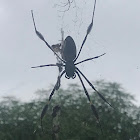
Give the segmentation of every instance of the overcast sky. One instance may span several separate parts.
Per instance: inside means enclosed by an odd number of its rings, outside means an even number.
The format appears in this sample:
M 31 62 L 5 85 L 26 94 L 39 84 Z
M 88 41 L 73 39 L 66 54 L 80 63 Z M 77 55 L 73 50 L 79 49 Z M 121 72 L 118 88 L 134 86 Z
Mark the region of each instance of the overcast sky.
M 72 4 L 70 10 L 64 13 L 59 11 L 66 10 L 67 7 L 60 7 L 56 4 L 61 4 L 59 0 L 0 0 L 0 97 L 5 96 L 15 96 L 20 99 L 27 101 L 35 97 L 34 92 L 38 89 L 48 89 L 56 83 L 56 78 L 58 74 L 57 68 L 47 68 L 31 69 L 30 67 L 43 64 L 56 63 L 56 58 L 49 48 L 36 36 L 33 25 L 31 15 L 31 10 L 34 10 L 34 14 L 37 28 L 44 36 L 50 45 L 59 43 L 61 38 L 61 28 L 63 28 L 66 37 L 68 35 L 72 36 L 76 43 L 78 50 L 86 33 L 86 31 L 91 19 L 94 1 L 94 0 L 83 1 L 75 0 L 77 5 Z M 87 62 L 78 66 L 81 70 L 91 81 L 104 79 L 110 82 L 117 82 L 121 84 L 126 91 L 134 95 L 137 100 L 137 104 L 140 104 L 140 45 L 140 0 L 101 0 L 97 0 L 97 2 L 93 28 L 78 60 L 84 59 L 105 53 L 107 54 L 101 58 L 100 58 L 95 61 Z M 80 84 L 78 78 L 68 80 L 63 77 L 62 80 L 62 87 L 66 87 L 70 83 L 74 83 L 76 82 Z M 65 0 L 60 1 L 64 2 Z

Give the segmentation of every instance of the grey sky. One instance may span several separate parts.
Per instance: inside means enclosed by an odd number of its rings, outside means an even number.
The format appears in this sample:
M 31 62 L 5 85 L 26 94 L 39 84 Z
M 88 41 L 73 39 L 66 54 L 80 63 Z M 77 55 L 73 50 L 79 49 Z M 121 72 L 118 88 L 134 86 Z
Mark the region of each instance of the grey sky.
M 57 11 L 62 9 L 54 4 L 59 4 L 59 0 L 23 0 L 0 0 L 0 77 L 0 96 L 9 96 L 13 95 L 24 100 L 33 99 L 35 90 L 43 88 L 48 89 L 51 84 L 55 84 L 58 72 L 56 68 L 50 68 L 32 69 L 29 67 L 44 64 L 55 63 L 56 59 L 54 55 L 35 34 L 30 11 L 33 9 L 36 23 L 38 29 L 44 36 L 51 45 L 59 42 L 61 38 L 60 28 L 61 30 L 62 26 L 65 33 L 65 37 L 70 34 L 74 39 L 78 49 L 79 49 L 91 19 L 94 0 L 84 1 L 77 3 L 77 8 L 71 8 L 63 17 L 63 13 Z M 132 93 L 138 101 L 137 104 L 140 104 L 140 93 L 139 95 L 140 87 L 140 46 L 139 48 L 140 40 L 140 20 L 139 16 L 140 10 L 140 0 L 105 0 L 107 1 L 97 0 L 96 10 L 95 14 L 94 25 L 80 56 L 79 60 L 95 56 L 105 52 L 106 55 L 94 61 L 84 63 L 79 66 L 83 73 L 91 80 L 97 80 L 104 79 L 108 81 L 121 83 L 128 93 Z M 79 79 L 69 80 L 62 78 L 62 86 L 64 87 L 70 83 L 78 82 L 80 85 Z

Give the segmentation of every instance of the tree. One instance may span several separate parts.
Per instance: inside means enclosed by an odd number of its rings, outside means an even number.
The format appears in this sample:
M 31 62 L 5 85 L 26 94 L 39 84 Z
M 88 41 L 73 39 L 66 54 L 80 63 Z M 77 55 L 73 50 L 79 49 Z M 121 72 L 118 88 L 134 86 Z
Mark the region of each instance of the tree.
M 96 86 L 98 90 L 108 101 L 115 109 L 115 110 L 102 101 L 94 91 L 88 90 L 92 99 L 93 103 L 97 109 L 98 113 L 100 117 L 100 121 L 103 132 L 102 135 L 100 127 L 96 120 L 93 114 L 87 99 L 84 93 L 82 88 L 77 85 L 70 85 L 66 90 L 60 89 L 55 95 L 49 106 L 48 111 L 46 115 L 43 120 L 44 133 L 43 134 L 40 125 L 40 115 L 41 111 L 47 100 L 46 96 L 49 96 L 50 90 L 39 90 L 36 92 L 39 96 L 39 98 L 35 100 L 31 101 L 27 103 L 23 103 L 11 97 L 4 98 L 0 105 L 0 139 L 3 140 L 37 140 L 52 140 L 52 127 L 53 123 L 52 116 L 52 109 L 57 105 L 61 106 L 61 110 L 59 118 L 60 130 L 59 134 L 59 138 L 63 140 L 99 140 L 139 140 L 140 124 L 140 108 L 134 105 L 132 102 L 135 99 L 131 95 L 125 92 L 123 88 L 119 84 L 115 83 L 111 83 L 102 81 L 97 81 Z

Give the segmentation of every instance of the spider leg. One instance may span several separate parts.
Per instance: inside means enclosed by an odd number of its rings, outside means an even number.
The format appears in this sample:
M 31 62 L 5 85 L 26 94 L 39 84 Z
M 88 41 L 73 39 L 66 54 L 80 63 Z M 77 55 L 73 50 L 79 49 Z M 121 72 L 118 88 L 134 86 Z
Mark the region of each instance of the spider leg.
M 43 126 L 42 121 L 47 111 L 49 103 L 51 99 L 54 94 L 55 90 L 58 90 L 60 86 L 60 80 L 63 75 L 65 72 L 65 70 L 58 76 L 57 81 L 49 97 L 49 101 L 44 107 L 41 113 L 41 117 L 40 118 L 42 131 L 43 133 Z
M 31 67 L 32 68 L 44 67 L 49 66 L 58 66 L 55 64 L 50 64 L 46 65 L 43 65 Z
M 86 77 L 76 66 L 76 70 L 78 70 L 78 71 L 84 78 L 90 86 L 91 86 L 94 91 L 96 91 L 96 92 L 102 100 L 112 107 L 114 109 L 115 109 L 105 98 L 104 96 L 103 98 L 103 95 L 97 91 L 95 87 L 93 85 Z
M 76 61 L 80 54 L 84 44 L 85 44 L 87 38 L 89 33 L 90 33 L 91 30 L 93 26 L 93 22 L 95 10 L 96 4 L 96 0 L 95 1 L 93 11 L 92 20 L 89 26 L 88 27 L 86 35 L 83 41 L 77 56 L 74 60 L 74 63 Z
M 53 51 L 53 50 L 46 40 L 44 38 L 42 34 L 38 31 L 37 30 L 35 23 L 33 12 L 33 10 L 31 10 L 32 17 L 35 30 L 35 31 L 37 35 L 41 40 L 45 42 L 45 43 L 54 53 L 61 61 L 66 62 L 61 58 L 59 57 L 55 51 Z
M 76 63 L 75 65 L 77 65 L 84 62 L 98 58 L 106 54 L 105 52 L 104 54 L 91 58 L 86 59 Z
M 85 93 L 90 103 L 91 107 L 92 110 L 99 124 L 102 134 L 103 134 L 102 127 L 101 126 L 99 117 L 97 111 L 95 107 L 91 101 L 90 97 L 86 88 L 79 73 L 76 71 L 75 71 L 78 76 L 83 87 Z
M 31 67 L 32 68 L 36 68 L 49 66 L 56 66 L 60 67 L 61 66 L 65 66 L 62 64 L 46 64 L 48 65 L 43 65 Z

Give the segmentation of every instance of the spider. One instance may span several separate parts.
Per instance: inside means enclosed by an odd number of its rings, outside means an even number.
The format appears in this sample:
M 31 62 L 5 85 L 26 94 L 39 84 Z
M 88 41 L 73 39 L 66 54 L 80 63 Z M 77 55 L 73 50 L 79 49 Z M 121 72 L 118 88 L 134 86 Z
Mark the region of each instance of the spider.
M 92 110 L 97 120 L 98 123 L 99 121 L 99 117 L 95 107 L 91 101 L 90 97 L 86 88 L 81 77 L 82 76 L 96 93 L 98 94 L 101 99 L 112 107 L 110 103 L 104 98 L 102 94 L 98 92 L 94 86 L 80 70 L 76 67 L 77 65 L 90 60 L 96 59 L 104 55 L 105 55 L 105 53 L 101 54 L 101 55 L 83 60 L 79 62 L 76 62 L 76 61 L 78 58 L 84 45 L 91 30 L 92 29 L 94 16 L 96 4 L 96 0 L 95 1 L 93 11 L 93 13 L 91 22 L 88 27 L 87 32 L 85 36 L 79 51 L 77 56 L 76 53 L 76 46 L 74 41 L 72 37 L 71 36 L 67 36 L 64 41 L 64 45 L 62 46 L 61 53 L 61 57 L 57 54 L 44 38 L 42 34 L 38 31 L 36 27 L 34 18 L 33 13 L 33 11 L 31 11 L 32 15 L 32 17 L 34 25 L 35 31 L 37 35 L 54 53 L 60 61 L 58 61 L 62 63 L 51 64 L 45 65 L 36 66 L 31 68 L 45 67 L 50 66 L 63 67 L 64 69 L 59 75 L 57 79 L 57 81 L 49 97 L 49 102 L 44 107 L 41 114 L 41 127 L 42 125 L 42 120 L 44 116 L 45 115 L 48 108 L 48 105 L 51 100 L 52 96 L 53 96 L 55 91 L 59 89 L 60 85 L 60 81 L 61 77 L 65 74 L 65 76 L 68 80 L 70 78 L 74 79 L 76 76 L 76 75 L 78 76 L 83 88 L 86 95 L 90 103 L 91 107 Z

